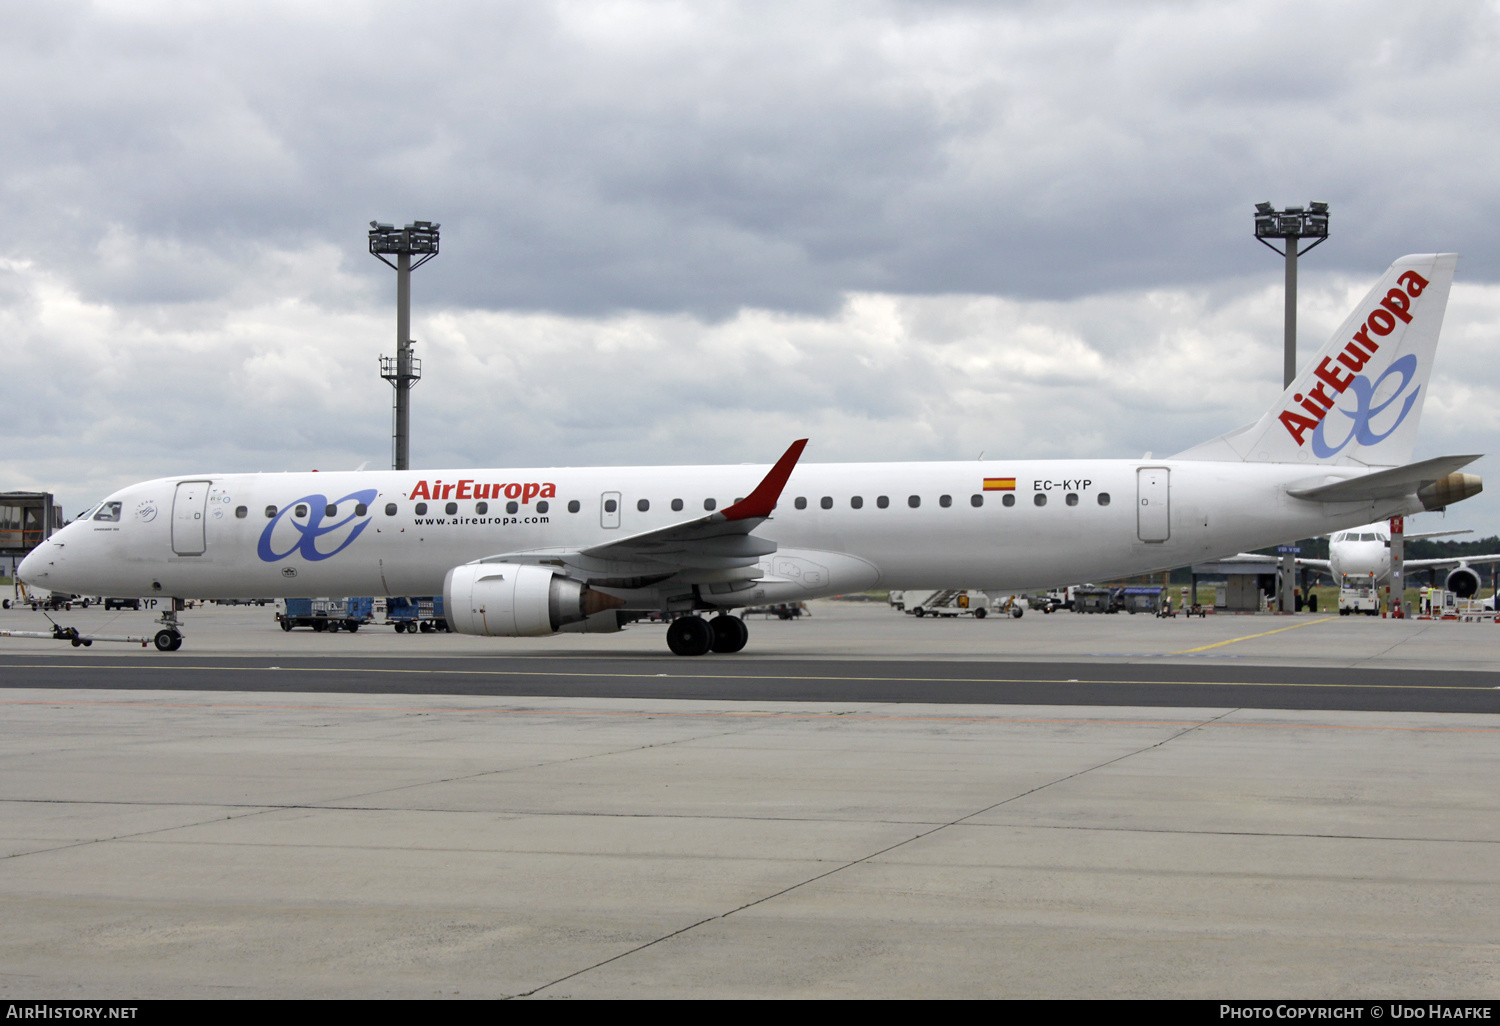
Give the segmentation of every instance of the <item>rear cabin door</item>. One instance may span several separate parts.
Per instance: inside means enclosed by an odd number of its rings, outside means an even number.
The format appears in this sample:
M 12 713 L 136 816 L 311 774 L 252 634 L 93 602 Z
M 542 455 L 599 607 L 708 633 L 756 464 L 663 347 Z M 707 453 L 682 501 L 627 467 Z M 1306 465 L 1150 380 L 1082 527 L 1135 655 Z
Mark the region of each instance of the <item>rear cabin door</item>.
M 172 520 L 172 547 L 175 554 L 183 556 L 203 555 L 206 550 L 206 506 L 210 485 L 208 481 L 179 482 L 174 498 Z
M 1138 467 L 1138 538 L 1145 542 L 1166 542 L 1169 537 L 1169 470 L 1165 468 Z
M 621 492 L 606 492 L 601 495 L 600 522 L 602 528 L 619 528 L 621 522 L 620 513 Z

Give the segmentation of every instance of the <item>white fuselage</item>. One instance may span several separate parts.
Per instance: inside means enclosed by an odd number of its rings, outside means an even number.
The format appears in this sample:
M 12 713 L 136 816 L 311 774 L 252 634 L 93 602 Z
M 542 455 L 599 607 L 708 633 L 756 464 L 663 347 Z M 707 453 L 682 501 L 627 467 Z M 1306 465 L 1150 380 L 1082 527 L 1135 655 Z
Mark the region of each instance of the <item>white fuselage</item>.
M 440 594 L 448 569 L 486 557 L 539 549 L 576 550 L 702 517 L 709 498 L 720 510 L 749 492 L 768 471 L 763 465 L 198 475 L 166 478 L 133 485 L 108 497 L 104 517 L 118 504 L 118 519 L 83 519 L 67 526 L 24 561 L 19 576 L 33 585 L 77 593 L 188 598 Z M 1288 464 L 1157 460 L 1046 461 L 921 463 L 801 464 L 794 469 L 772 517 L 753 533 L 778 545 L 777 553 L 760 558 L 758 586 L 717 602 L 730 607 L 870 589 L 962 586 L 1012 591 L 1147 573 L 1418 510 L 1411 497 L 1380 503 L 1322 503 L 1290 498 L 1286 488 L 1359 476 L 1358 468 Z M 683 583 L 671 580 L 620 592 L 632 608 L 662 608 L 682 601 Z M 706 583 L 697 601 L 716 604 Z

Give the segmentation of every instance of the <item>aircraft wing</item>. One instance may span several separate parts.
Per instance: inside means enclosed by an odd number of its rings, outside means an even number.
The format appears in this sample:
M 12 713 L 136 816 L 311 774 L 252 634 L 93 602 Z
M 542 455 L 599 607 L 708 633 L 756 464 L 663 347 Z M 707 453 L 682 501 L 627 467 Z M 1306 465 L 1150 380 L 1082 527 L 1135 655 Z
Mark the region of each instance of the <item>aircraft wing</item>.
M 1403 559 L 1402 564 L 1404 569 L 1436 569 L 1463 566 L 1475 563 L 1483 563 L 1500 562 L 1500 554 L 1482 554 L 1472 556 L 1418 559 Z
M 1211 561 L 1219 563 L 1242 563 L 1248 565 L 1263 565 L 1272 570 L 1279 565 L 1280 557 L 1269 555 L 1253 553 L 1241 553 L 1237 555 Z M 1305 566 L 1317 568 L 1330 573 L 1330 561 L 1324 559 L 1306 558 L 1298 556 L 1295 560 L 1297 566 Z
M 486 557 L 478 562 L 515 562 L 557 566 L 586 581 L 606 586 L 640 587 L 686 571 L 700 571 L 715 580 L 752 579 L 759 574 L 752 569 L 761 557 L 777 551 L 776 542 L 750 534 L 770 516 L 807 442 L 806 438 L 793 443 L 750 494 L 722 510 L 692 520 L 578 549 L 556 548 L 525 550 Z

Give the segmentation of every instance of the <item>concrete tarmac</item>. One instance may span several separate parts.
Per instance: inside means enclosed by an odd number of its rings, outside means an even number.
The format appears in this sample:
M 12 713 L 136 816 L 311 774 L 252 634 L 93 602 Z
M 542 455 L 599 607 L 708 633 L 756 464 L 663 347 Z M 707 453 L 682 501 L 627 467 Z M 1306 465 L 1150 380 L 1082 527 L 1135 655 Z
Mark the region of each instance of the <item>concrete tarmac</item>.
M 694 698 L 562 697 L 245 690 L 109 688 L 107 665 L 158 667 L 188 659 L 427 664 L 492 656 L 655 663 L 661 630 L 518 643 L 432 635 L 280 633 L 260 611 L 216 610 L 189 622 L 189 647 L 175 654 L 4 641 L 0 715 L 0 994 L 7 998 L 228 996 L 483 997 L 833 996 L 1495 998 L 1500 990 L 1500 816 L 1496 816 L 1500 721 L 1493 712 L 1291 711 L 1206 702 L 1195 707 Z M 752 654 L 722 663 L 889 661 L 905 677 L 907 661 L 1084 666 L 1116 673 L 1213 667 L 1262 672 L 1449 671 L 1487 682 L 1497 626 L 1322 618 L 1224 617 L 1190 625 L 1122 616 L 923 622 L 877 609 L 821 603 L 804 622 L 752 622 Z M 16 673 L 28 660 L 83 675 L 82 686 L 32 687 Z

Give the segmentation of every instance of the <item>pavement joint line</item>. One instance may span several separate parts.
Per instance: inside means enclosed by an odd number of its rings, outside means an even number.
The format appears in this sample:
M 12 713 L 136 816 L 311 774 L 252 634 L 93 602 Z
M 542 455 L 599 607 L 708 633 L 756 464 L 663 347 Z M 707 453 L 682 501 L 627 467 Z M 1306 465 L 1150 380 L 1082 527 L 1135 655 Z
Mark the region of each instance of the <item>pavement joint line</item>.
M 1327 616 L 1277 629 L 1227 640 L 1194 648 L 1163 654 L 1168 655 L 1183 655 L 1205 651 L 1244 641 L 1280 633 L 1286 631 L 1336 620 L 1334 616 Z
M 372 805 L 337 805 L 313 803 L 279 803 L 177 802 L 107 799 L 0 798 L 0 804 L 93 805 L 152 808 L 213 807 L 228 809 L 251 809 L 257 812 L 291 811 L 411 813 L 453 815 L 504 816 L 517 818 L 644 819 L 719 821 L 746 823 L 828 823 L 827 817 L 720 815 L 701 813 L 633 812 L 605 812 L 594 810 L 455 808 Z M 1441 844 L 1500 844 L 1500 838 L 1314 833 L 1299 831 L 1245 830 L 1197 830 L 1156 827 L 1082 826 L 1046 823 L 975 823 L 959 821 L 953 825 L 980 830 L 1045 830 L 1111 833 L 1377 841 L 1396 841 Z M 839 825 L 878 825 L 911 826 L 926 823 L 939 825 L 937 820 L 865 818 L 835 820 Z M 273 842 L 227 842 L 163 841 L 172 844 L 232 844 L 246 847 L 279 845 Z M 394 850 L 430 850 L 421 846 L 407 847 L 359 845 L 363 848 L 379 847 Z M 121 835 L 121 842 L 135 841 L 137 835 Z M 336 848 L 342 846 L 301 844 L 295 846 Z M 442 849 L 431 850 L 499 850 L 495 849 Z
M 710 916 L 549 982 L 510 997 L 529 997 L 566 981 L 687 933 L 705 924 L 725 919 L 737 913 L 762 904 L 908 845 L 924 839 L 952 826 L 957 826 L 1000 807 L 1020 800 L 1052 786 L 1069 781 L 1127 759 L 1156 749 L 1208 724 L 1239 711 L 1232 708 L 1206 720 L 1198 721 L 1171 735 L 1144 747 L 1084 768 L 1038 785 L 965 815 L 938 825 L 866 855 L 727 911 Z
M 1080 684 L 1176 686 L 1310 688 L 1455 691 L 1494 690 L 1492 685 L 1352 684 L 1305 682 L 1088 679 L 878 676 L 736 674 L 688 673 L 665 675 L 656 673 L 582 672 L 520 670 L 464 670 L 328 667 L 298 667 L 292 671 L 313 674 L 392 674 L 448 676 L 537 677 L 630 679 L 723 680 L 806 681 L 843 681 L 859 683 L 915 683 Z M 179 665 L 158 667 L 159 669 L 181 671 L 266 672 L 269 667 Z M 0 669 L 26 669 L 49 670 L 80 667 L 84 663 L 0 664 Z M 137 666 L 105 664 L 89 667 L 101 670 L 139 670 Z M 1468 671 L 1489 674 L 1495 671 Z M 1309 624 L 1279 629 L 1289 630 Z M 284 667 L 277 672 L 288 672 Z
M 1194 721 L 1102 719 L 1094 717 L 1061 718 L 957 716 L 902 716 L 847 712 L 710 711 L 680 712 L 657 710 L 557 710 L 522 708 L 345 706 L 132 701 L 0 700 L 0 706 L 119 707 L 149 709 L 225 709 L 318 712 L 485 713 L 546 716 L 680 718 L 749 718 L 773 721 L 836 719 L 867 721 L 1044 724 L 1089 724 L 1127 726 L 1184 725 Z M 1246 722 L 1233 721 L 1209 723 L 1214 726 L 1278 729 L 1320 729 L 1327 730 L 1500 733 L 1500 728 Z M 665 699 L 661 701 L 684 701 L 680 699 Z
M 568 758 L 486 770 L 449 777 L 390 786 L 344 796 L 330 801 L 346 801 L 407 790 L 414 788 L 432 786 L 522 771 L 557 767 L 599 758 L 619 756 L 708 739 L 728 737 L 745 733 L 758 727 L 757 723 L 742 725 L 739 729 L 719 731 L 691 737 L 666 740 L 626 748 L 595 752 Z

